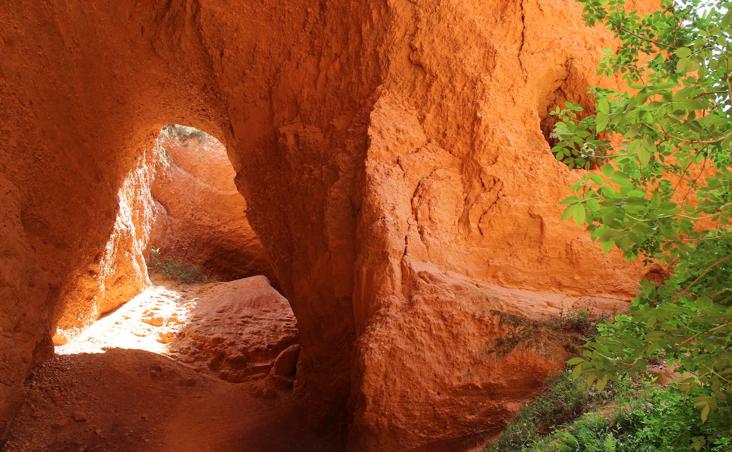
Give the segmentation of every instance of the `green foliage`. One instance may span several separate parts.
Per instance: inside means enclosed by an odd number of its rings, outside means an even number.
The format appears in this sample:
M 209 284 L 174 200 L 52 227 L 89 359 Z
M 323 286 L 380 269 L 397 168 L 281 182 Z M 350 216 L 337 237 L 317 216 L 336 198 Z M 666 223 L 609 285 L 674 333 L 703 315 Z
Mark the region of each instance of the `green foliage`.
M 612 385 L 602 391 L 596 391 L 571 378 L 569 373 L 565 372 L 548 383 L 548 389 L 531 402 L 523 407 L 514 420 L 509 424 L 495 444 L 487 450 L 495 452 L 506 452 L 520 450 L 529 446 L 546 434 L 558 427 L 577 418 L 589 410 L 595 408 L 604 402 L 612 399 L 623 385 Z
M 525 406 L 494 445 L 489 448 L 488 452 L 532 451 L 536 452 L 559 451 L 576 452 L 583 451 L 602 452 L 625 451 L 641 452 L 710 450 L 715 451 L 727 451 L 732 444 L 732 431 L 722 418 L 703 424 L 698 422 L 698 413 L 692 401 L 683 395 L 676 386 L 658 387 L 650 378 L 640 378 L 633 381 L 626 379 L 610 385 L 603 391 L 590 391 L 579 382 L 565 375 L 555 381 L 544 393 Z
M 677 390 L 672 388 L 657 388 L 641 392 L 634 398 L 626 398 L 617 401 L 614 409 L 611 413 L 591 412 L 580 417 L 575 421 L 545 436 L 532 441 L 527 447 L 514 450 L 541 451 L 593 452 L 638 451 L 659 452 L 663 451 L 672 452 L 701 450 L 726 451 L 732 443 L 732 431 L 721 426 L 710 423 L 702 425 L 697 422 L 697 412 L 693 404 Z
M 600 127 L 596 124 L 596 117 L 592 115 L 579 116 L 584 107 L 568 101 L 564 103 L 567 108 L 563 110 L 558 107 L 549 114 L 553 116 L 559 116 L 562 120 L 556 123 L 555 127 L 550 136 L 557 143 L 552 147 L 552 151 L 556 158 L 564 163 L 571 169 L 590 169 L 596 167 L 607 153 L 609 149 L 607 142 L 593 135 L 590 131 Z
M 580 119 L 576 104 L 555 113 L 560 119 L 555 128 L 555 153 L 588 149 L 605 162 L 600 172 L 587 173 L 573 188 L 576 194 L 564 200 L 566 217 L 586 226 L 605 251 L 617 246 L 627 258 L 655 262 L 671 270 L 671 277 L 659 285 L 645 281 L 627 314 L 599 327 L 599 334 L 573 362 L 575 375 L 585 377 L 602 388 L 608 381 L 642 371 L 648 363 L 662 360 L 676 367 L 685 380 L 679 387 L 696 405 L 701 423 L 716 417 L 730 419 L 732 367 L 732 206 L 731 149 L 732 145 L 732 79 L 732 1 L 662 1 L 660 10 L 642 16 L 627 8 L 623 0 L 580 0 L 584 5 L 584 18 L 588 24 L 601 23 L 613 32 L 621 44 L 616 52 L 608 51 L 598 71 L 606 75 L 619 74 L 630 84 L 631 92 L 595 88 L 596 113 Z
M 211 282 L 211 278 L 194 265 L 172 259 L 168 259 L 161 257 L 159 249 L 153 248 L 150 252 L 150 258 L 148 263 L 148 267 L 151 271 L 156 272 L 179 282 L 186 284 L 197 284 Z

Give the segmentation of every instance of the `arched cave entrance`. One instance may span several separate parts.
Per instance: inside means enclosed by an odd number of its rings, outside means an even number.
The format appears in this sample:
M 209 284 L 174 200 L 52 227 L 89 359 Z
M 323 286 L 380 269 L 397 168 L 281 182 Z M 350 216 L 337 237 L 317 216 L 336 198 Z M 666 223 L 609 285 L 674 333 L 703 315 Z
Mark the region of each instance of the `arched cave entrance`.
M 153 447 L 179 444 L 186 450 L 218 444 L 226 451 L 249 439 L 260 450 L 287 450 L 295 442 L 323 444 L 321 439 L 302 438 L 303 429 L 292 395 L 300 349 L 296 319 L 286 298 L 277 291 L 275 278 L 266 253 L 246 216 L 246 202 L 234 184 L 235 174 L 223 144 L 205 131 L 172 123 L 162 127 L 153 147 L 142 152 L 118 192 L 119 208 L 112 233 L 89 271 L 72 283 L 60 313 L 54 340 L 56 356 L 39 367 L 28 386 L 33 403 L 22 406 L 8 444 L 10 451 L 95 445 L 107 450 L 131 450 L 140 442 Z M 211 427 L 212 433 L 189 429 L 192 424 Z M 221 423 L 234 425 L 234 432 L 220 430 Z M 70 423 L 74 428 L 57 429 Z

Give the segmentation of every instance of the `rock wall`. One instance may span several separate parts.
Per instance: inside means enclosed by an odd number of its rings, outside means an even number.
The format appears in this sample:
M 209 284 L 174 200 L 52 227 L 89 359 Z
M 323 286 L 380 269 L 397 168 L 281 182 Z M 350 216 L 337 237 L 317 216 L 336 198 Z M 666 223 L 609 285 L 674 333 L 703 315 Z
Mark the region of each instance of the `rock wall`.
M 549 332 L 541 322 L 570 305 L 593 303 L 604 309 L 608 299 L 632 295 L 640 270 L 627 266 L 617 254 L 603 255 L 579 227 L 560 221 L 559 200 L 579 174 L 554 161 L 540 126 L 547 109 L 563 97 L 582 98 L 587 87 L 600 82 L 594 71 L 601 49 L 611 44 L 607 33 L 582 27 L 579 6 L 568 0 L 416 0 L 257 2 L 178 0 L 73 2 L 20 0 L 1 5 L 0 113 L 5 120 L 0 125 L 0 250 L 0 432 L 12 416 L 27 370 L 49 354 L 50 335 L 65 293 L 103 250 L 115 224 L 117 194 L 125 176 L 164 123 L 184 123 L 222 137 L 236 173 L 236 186 L 248 201 L 248 218 L 271 259 L 274 273 L 297 318 L 302 349 L 296 390 L 314 421 L 350 420 L 350 446 L 357 450 L 403 450 L 475 433 L 497 431 L 525 399 L 540 389 L 543 375 L 560 367 L 571 338 Z
M 150 188 L 155 177 L 155 156 L 152 150 L 146 150 L 137 160 L 134 168 L 125 178 L 117 194 L 119 207 L 111 234 L 103 249 L 90 264 L 86 272 L 67 284 L 64 296 L 60 301 L 61 312 L 57 324 L 58 329 L 53 342 L 60 343 L 65 342 L 70 335 L 87 326 L 102 315 L 120 306 L 142 291 L 149 282 L 145 257 L 156 213 L 156 209 Z
M 163 129 L 156 146 L 161 156 L 152 189 L 152 194 L 159 207 L 159 215 L 155 218 L 150 247 L 156 249 L 159 258 L 183 262 L 197 266 L 208 275 L 220 280 L 232 280 L 255 275 L 266 275 L 272 279 L 273 274 L 262 245 L 246 218 L 246 203 L 234 184 L 235 174 L 223 145 L 213 137 L 201 132 L 192 132 L 180 127 L 171 126 Z

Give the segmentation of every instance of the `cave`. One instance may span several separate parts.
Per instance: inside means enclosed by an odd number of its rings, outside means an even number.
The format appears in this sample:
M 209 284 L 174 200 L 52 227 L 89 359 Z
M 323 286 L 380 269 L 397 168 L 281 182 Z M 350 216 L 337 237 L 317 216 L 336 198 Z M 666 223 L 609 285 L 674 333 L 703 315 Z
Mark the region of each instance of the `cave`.
M 19 410 L 6 450 L 75 449 L 81 447 L 109 450 L 134 450 L 141 441 L 149 448 L 165 448 L 153 437 L 170 434 L 165 447 L 199 450 L 224 441 L 215 434 L 200 432 L 187 436 L 189 422 L 206 423 L 201 414 L 215 408 L 211 397 L 201 395 L 203 389 L 227 399 L 235 411 L 223 412 L 221 422 L 261 425 L 287 423 L 298 426 L 292 399 L 299 353 L 297 322 L 288 301 L 273 286 L 273 276 L 265 250 L 246 218 L 246 202 L 234 184 L 235 173 L 222 143 L 209 134 L 191 127 L 169 124 L 162 128 L 151 149 L 145 149 L 123 181 L 117 195 L 118 205 L 113 231 L 86 271 L 72 281 L 62 300 L 53 338 L 55 357 L 41 365 L 27 384 L 27 398 L 34 401 Z M 282 441 L 264 436 L 265 429 L 238 428 L 239 439 L 261 450 L 285 450 Z M 293 427 L 279 428 L 276 436 L 309 448 L 308 440 Z M 113 431 L 121 421 L 135 429 L 124 442 L 97 432 Z M 186 408 L 177 400 L 203 399 Z M 91 376 L 105 384 L 80 384 Z M 46 432 L 60 426 L 68 427 L 54 436 Z M 338 444 L 338 435 L 319 441 Z M 169 413 L 199 413 L 187 418 Z M 262 400 L 273 400 L 263 411 Z
M 598 313 L 618 312 L 633 296 L 642 272 L 618 254 L 604 254 L 578 226 L 561 221 L 561 201 L 578 175 L 560 166 L 547 150 L 538 125 L 549 99 L 565 75 L 566 61 L 588 86 L 617 83 L 594 73 L 601 55 L 596 42 L 610 42 L 608 31 L 582 26 L 581 7 L 557 1 L 527 4 L 519 11 L 501 0 L 479 10 L 464 1 L 372 2 L 269 1 L 250 3 L 177 0 L 79 2 L 18 0 L 0 5 L 2 63 L 0 70 L 0 256 L 0 438 L 9 449 L 28 419 L 49 419 L 46 448 L 64 450 L 100 444 L 114 450 L 196 447 L 193 437 L 206 429 L 222 434 L 215 450 L 246 450 L 245 438 L 269 438 L 273 450 L 291 450 L 296 441 L 337 450 L 402 450 L 471 447 L 498 434 L 526 402 L 542 390 L 546 377 L 562 370 L 573 338 L 550 328 L 552 317 L 576 305 Z M 226 421 L 241 405 L 220 388 L 246 378 L 235 369 L 237 358 L 227 350 L 214 367 L 215 381 L 189 367 L 178 369 L 167 358 L 137 350 L 54 356 L 53 339 L 70 297 L 99 289 L 100 262 L 117 223 L 120 193 L 127 177 L 154 148 L 165 124 L 181 124 L 210 133 L 224 143 L 236 189 L 246 201 L 246 217 L 267 258 L 256 274 L 265 274 L 297 321 L 297 342 L 284 342 L 280 367 L 286 380 L 240 395 L 265 412 L 277 414 L 282 423 Z M 35 400 L 33 384 L 52 388 L 47 400 L 73 400 L 73 387 L 54 377 L 74 365 L 84 378 L 79 387 L 98 383 L 115 407 L 136 401 L 147 410 L 166 409 L 172 424 L 158 424 L 150 414 L 121 412 L 115 425 L 97 425 L 90 409 Z M 255 277 L 254 291 L 261 288 L 246 256 L 221 252 L 199 261 L 223 279 Z M 107 354 L 119 357 L 110 368 L 124 385 L 112 389 L 94 368 Z M 188 389 L 192 397 L 176 400 L 170 382 Z M 96 318 L 115 309 L 102 306 L 84 319 Z M 180 417 L 190 411 L 203 417 Z

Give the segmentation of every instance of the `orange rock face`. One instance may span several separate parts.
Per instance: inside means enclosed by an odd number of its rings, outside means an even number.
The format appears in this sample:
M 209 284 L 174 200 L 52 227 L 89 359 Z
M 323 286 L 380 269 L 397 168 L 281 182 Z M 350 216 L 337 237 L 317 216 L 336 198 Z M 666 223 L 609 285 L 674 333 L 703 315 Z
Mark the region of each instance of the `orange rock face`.
M 565 97 L 588 104 L 587 87 L 618 84 L 594 75 L 601 49 L 612 44 L 607 32 L 582 26 L 579 5 L 560 0 L 475 2 L 462 0 L 248 2 L 174 1 L 124 2 L 105 0 L 83 7 L 66 2 L 21 0 L 1 5 L 0 128 L 0 182 L 0 431 L 4 430 L 21 396 L 21 385 L 29 369 L 49 355 L 51 331 L 74 284 L 103 253 L 117 219 L 118 191 L 163 124 L 174 122 L 193 125 L 223 139 L 236 174 L 236 185 L 247 201 L 247 216 L 269 257 L 277 281 L 297 317 L 301 348 L 295 392 L 314 420 L 351 420 L 349 443 L 354 450 L 405 450 L 471 434 L 498 431 L 523 402 L 541 389 L 543 376 L 561 367 L 573 338 L 546 326 L 547 319 L 569 306 L 589 303 L 604 309 L 633 294 L 641 272 L 614 254 L 604 255 L 578 226 L 562 221 L 559 201 L 581 173 L 567 169 L 552 157 L 541 127 L 547 110 Z
M 259 274 L 272 275 L 263 247 L 246 218 L 246 203 L 234 184 L 235 173 L 221 143 L 210 135 L 198 132 L 186 135 L 185 129 L 166 126 L 156 144 L 163 154 L 158 164 L 158 169 L 152 189 L 152 194 L 159 207 L 149 247 L 158 249 L 160 258 L 176 260 L 197 266 L 210 276 L 223 280 L 230 280 Z
M 111 234 L 102 252 L 96 256 L 87 270 L 69 283 L 61 302 L 63 308 L 57 324 L 58 328 L 67 330 L 58 332 L 61 337 L 55 337 L 54 341 L 65 340 L 63 336 L 86 326 L 101 315 L 118 307 L 136 295 L 149 283 L 145 256 L 155 215 L 155 207 L 150 188 L 155 175 L 155 157 L 152 151 L 146 151 L 138 160 L 135 167 L 126 177 L 118 193 L 118 202 L 119 208 Z

